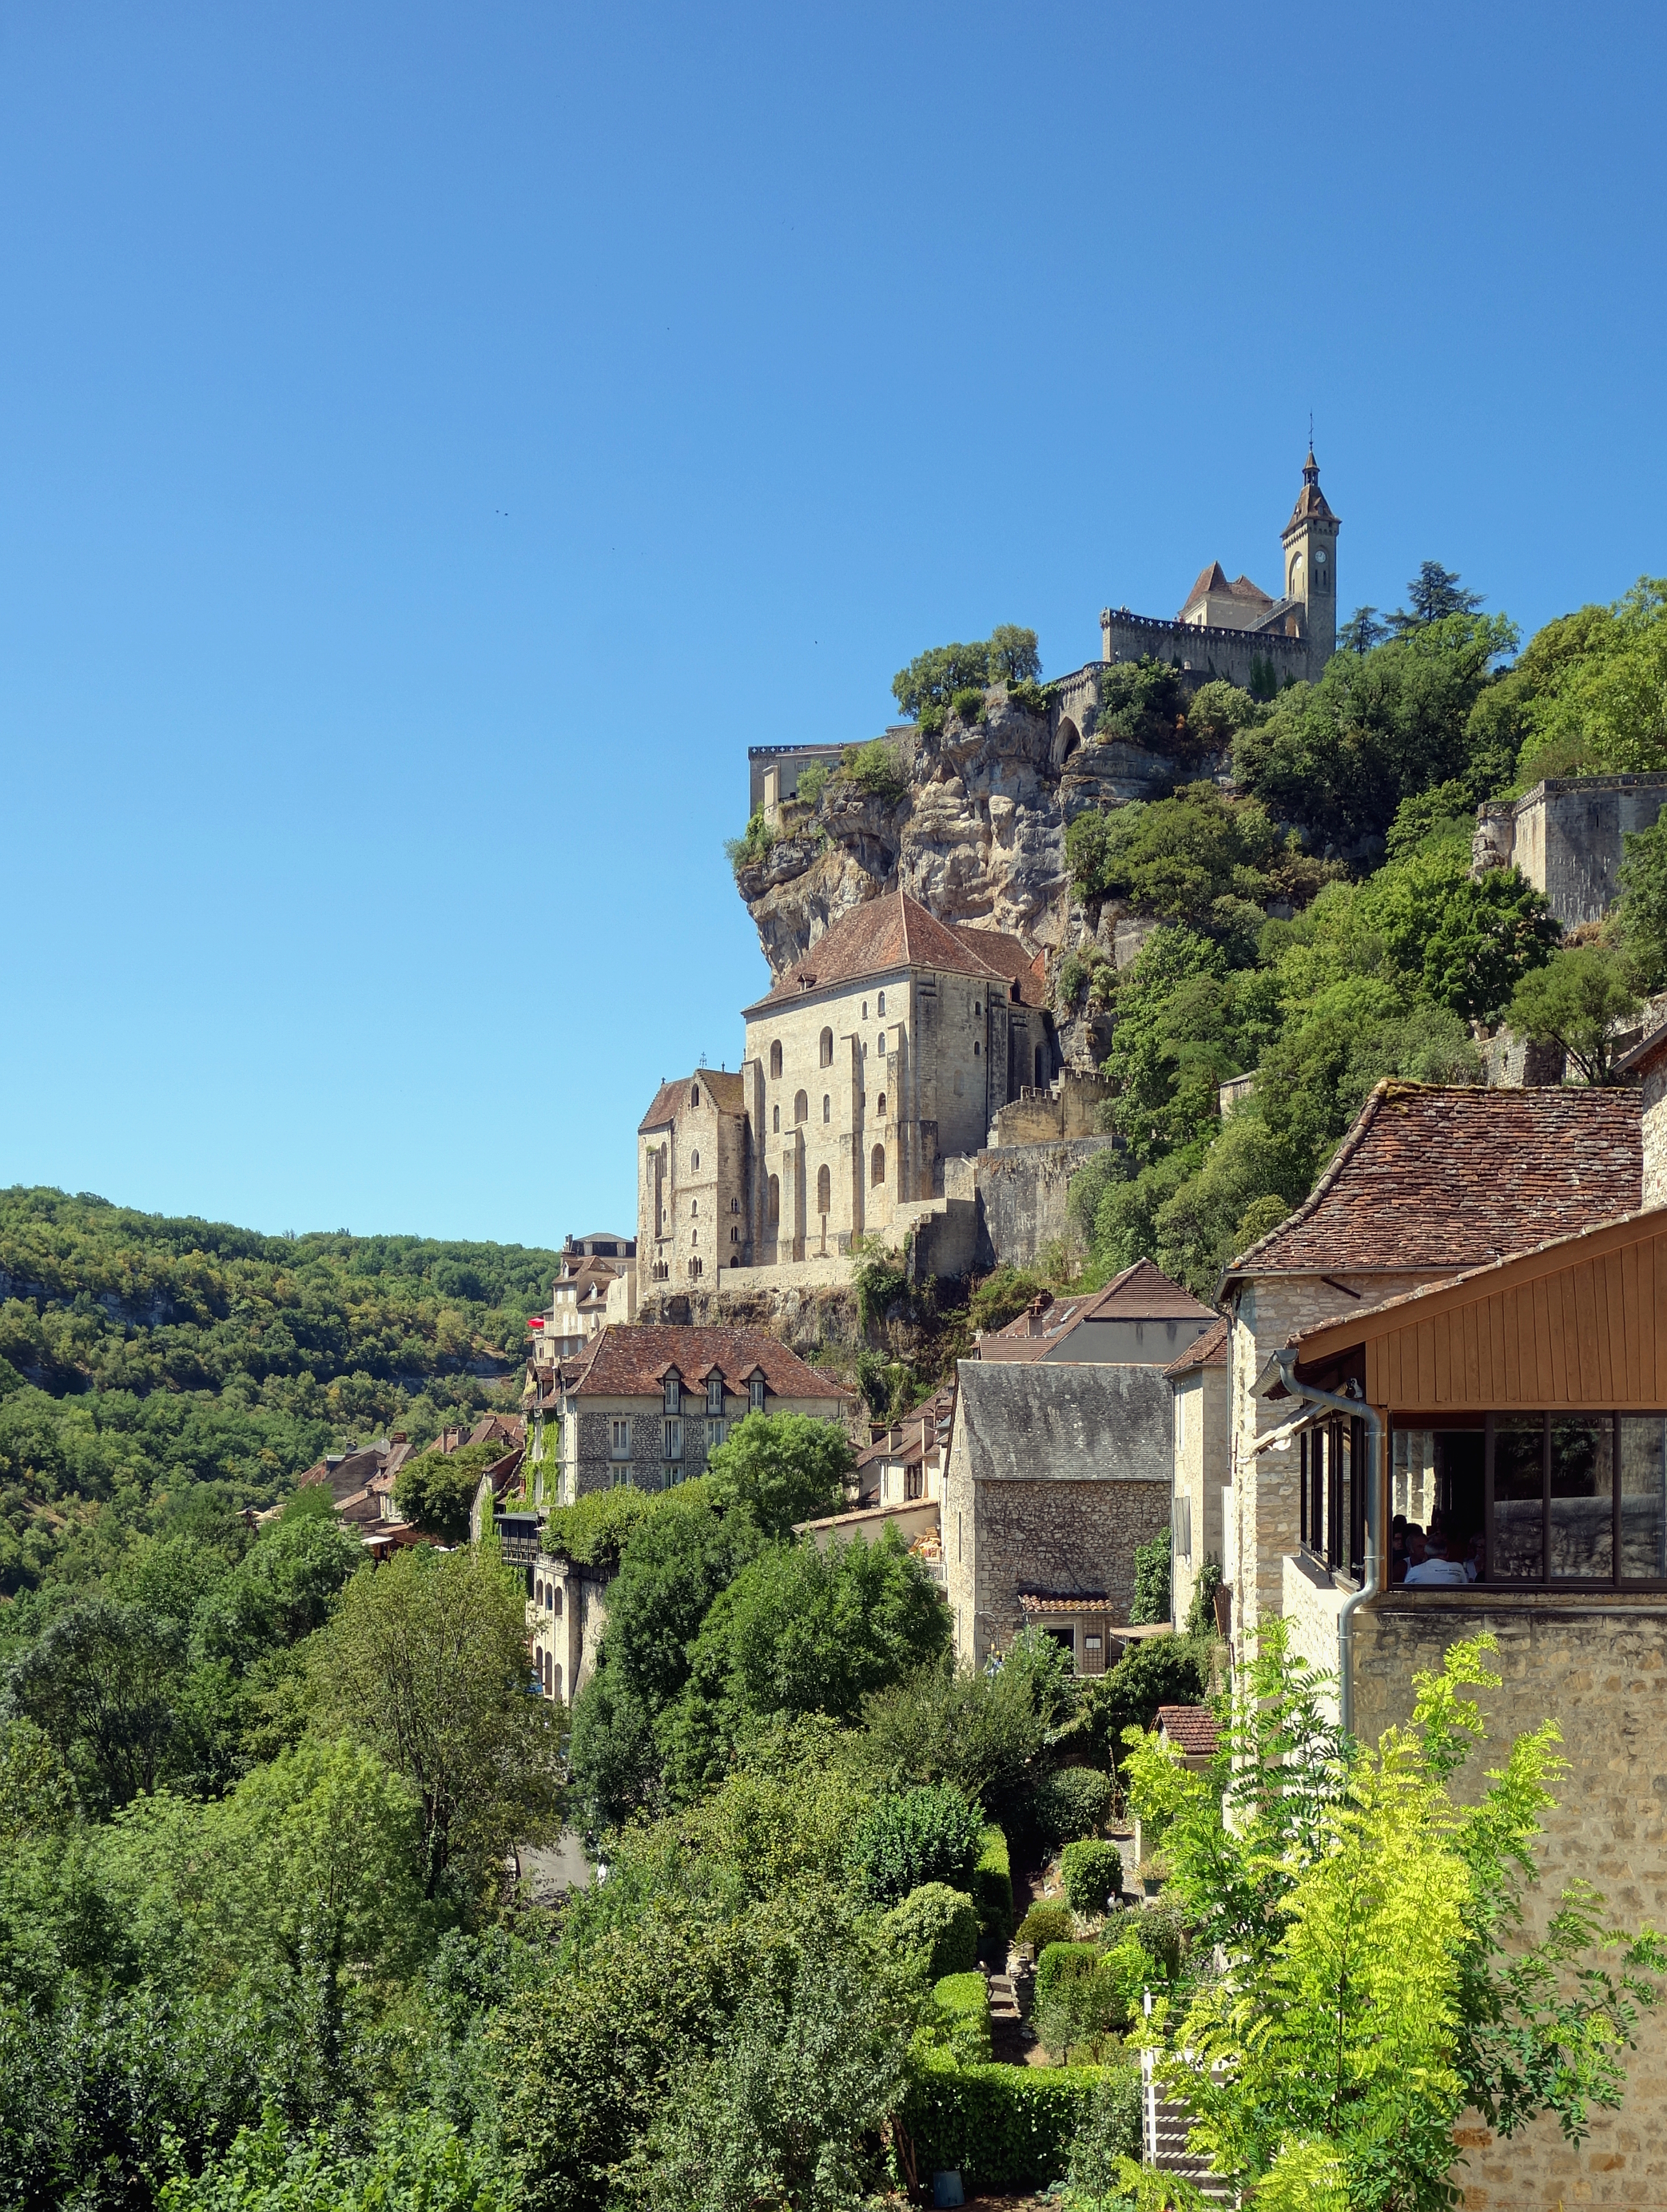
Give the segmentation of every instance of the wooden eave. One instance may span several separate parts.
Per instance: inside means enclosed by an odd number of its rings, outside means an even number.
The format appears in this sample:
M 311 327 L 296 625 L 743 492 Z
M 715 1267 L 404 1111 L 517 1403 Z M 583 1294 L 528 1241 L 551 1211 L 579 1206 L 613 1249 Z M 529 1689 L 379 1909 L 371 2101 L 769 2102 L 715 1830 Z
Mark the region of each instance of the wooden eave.
M 1570 1406 L 1657 1410 L 1667 1406 L 1667 1207 L 1620 1218 L 1305 1332 L 1296 1341 L 1297 1370 L 1305 1381 L 1364 1351 L 1366 1397 L 1377 1407 L 1470 1411 Z

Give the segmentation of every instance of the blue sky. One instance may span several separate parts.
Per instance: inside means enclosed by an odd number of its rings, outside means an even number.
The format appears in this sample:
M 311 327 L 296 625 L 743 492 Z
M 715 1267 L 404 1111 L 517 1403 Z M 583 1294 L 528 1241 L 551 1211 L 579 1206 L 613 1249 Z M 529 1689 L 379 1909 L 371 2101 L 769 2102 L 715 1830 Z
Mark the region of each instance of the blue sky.
M 1342 518 L 1341 601 L 1394 605 L 1420 559 L 1439 557 L 1524 627 L 1667 567 L 1659 149 L 1667 15 L 1640 6 L 1256 11 L 1215 6 L 560 7 L 502 4 L 0 4 L 0 797 L 6 934 L 0 1175 L 277 1230 L 341 1226 L 542 1242 L 630 1218 L 634 1127 L 658 1080 L 706 1056 L 733 1065 L 764 963 L 720 848 L 744 823 L 749 743 L 866 738 L 889 719 L 891 673 L 922 646 L 1028 622 L 1053 673 L 1094 655 L 1103 603 L 1169 614 L 1206 559 L 1272 583 L 1312 409 L 1324 489 Z

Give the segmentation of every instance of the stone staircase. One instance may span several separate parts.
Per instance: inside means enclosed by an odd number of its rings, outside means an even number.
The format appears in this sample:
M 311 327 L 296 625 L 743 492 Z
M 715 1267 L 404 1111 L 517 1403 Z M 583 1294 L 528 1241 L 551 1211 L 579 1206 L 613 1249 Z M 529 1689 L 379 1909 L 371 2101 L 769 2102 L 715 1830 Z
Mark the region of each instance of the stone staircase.
M 1209 2202 L 1231 2206 L 1235 2201 L 1231 2185 L 1213 2172 L 1205 2160 L 1189 2150 L 1187 2143 L 1193 2117 L 1185 2106 L 1165 2095 L 1156 2086 L 1151 2051 L 1141 2054 L 1145 2097 L 1144 2159 L 1147 2165 L 1186 2181 Z

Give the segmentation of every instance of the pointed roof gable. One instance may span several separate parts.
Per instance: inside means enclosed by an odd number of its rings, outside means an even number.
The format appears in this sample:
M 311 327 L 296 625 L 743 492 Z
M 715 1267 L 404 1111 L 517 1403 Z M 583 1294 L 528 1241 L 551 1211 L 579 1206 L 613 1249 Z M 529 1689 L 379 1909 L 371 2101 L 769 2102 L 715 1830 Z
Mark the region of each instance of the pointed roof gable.
M 1311 447 L 1303 469 L 1304 483 L 1283 536 L 1303 523 L 1312 520 L 1336 520 L 1318 487 L 1318 466 Z
M 1226 595 L 1232 589 L 1219 561 L 1213 561 L 1202 570 L 1183 602 L 1179 618 L 1183 617 L 1186 611 L 1202 599 L 1214 594 Z
M 721 1112 L 738 1114 L 745 1111 L 744 1083 L 740 1074 L 699 1067 L 683 1078 L 662 1083 L 639 1126 L 639 1134 L 672 1125 L 680 1109 L 688 1104 L 690 1088 L 698 1083 L 709 1096 L 711 1103 Z
M 898 890 L 861 903 L 830 925 L 801 958 L 782 974 L 765 997 L 743 1011 L 750 1014 L 798 1000 L 810 992 L 853 985 L 911 965 L 1005 982 L 1003 973 L 907 894 Z

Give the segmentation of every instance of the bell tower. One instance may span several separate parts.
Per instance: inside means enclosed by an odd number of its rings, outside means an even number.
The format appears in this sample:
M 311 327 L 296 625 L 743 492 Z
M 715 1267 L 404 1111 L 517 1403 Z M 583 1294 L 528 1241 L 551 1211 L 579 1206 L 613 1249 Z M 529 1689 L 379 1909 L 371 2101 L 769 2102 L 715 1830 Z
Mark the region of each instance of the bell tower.
M 1297 602 L 1302 611 L 1303 633 L 1309 642 L 1309 680 L 1316 680 L 1335 649 L 1337 617 L 1335 545 L 1341 525 L 1318 488 L 1319 470 L 1311 447 L 1303 471 L 1303 485 L 1290 520 L 1281 534 L 1284 554 L 1283 589 L 1285 598 Z

